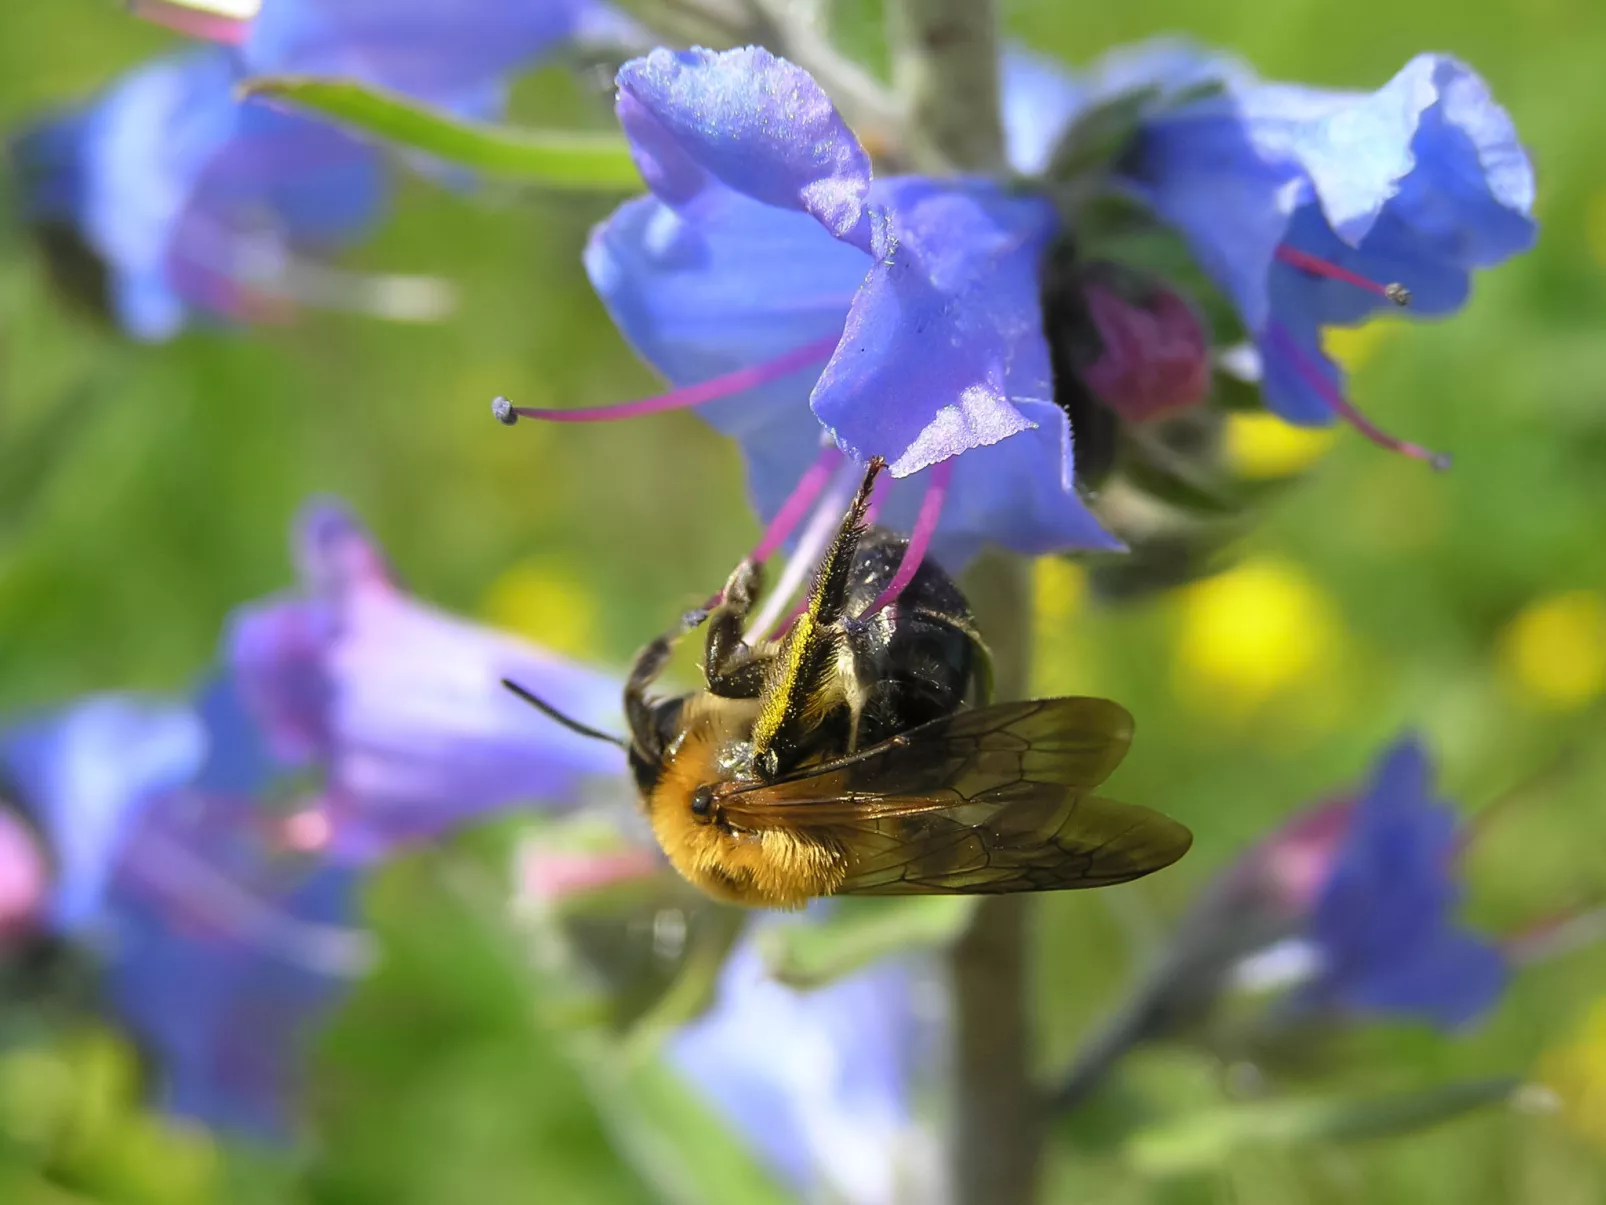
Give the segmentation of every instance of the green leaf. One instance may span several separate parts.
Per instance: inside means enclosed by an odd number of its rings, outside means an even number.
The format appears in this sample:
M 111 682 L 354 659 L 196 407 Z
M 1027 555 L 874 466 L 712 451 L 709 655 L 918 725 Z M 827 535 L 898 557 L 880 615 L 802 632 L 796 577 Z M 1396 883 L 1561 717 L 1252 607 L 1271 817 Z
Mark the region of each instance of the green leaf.
M 1141 1129 L 1127 1144 L 1126 1153 L 1133 1166 L 1150 1175 L 1186 1174 L 1219 1167 L 1232 1155 L 1245 1148 L 1290 1146 L 1316 1142 L 1342 1142 L 1402 1136 L 1508 1099 L 1521 1083 L 1513 1076 L 1454 1082 L 1385 1096 L 1265 1100 L 1205 1109 Z
M 612 1135 L 616 1148 L 669 1205 L 789 1205 L 791 1198 L 766 1171 L 743 1142 L 669 1065 L 658 1059 L 633 1059 L 597 1048 L 585 1062 L 592 1095 Z
M 397 94 L 349 80 L 288 76 L 247 79 L 240 86 L 240 95 L 290 102 L 293 106 L 312 110 L 347 127 L 467 168 L 564 189 L 602 191 L 638 191 L 642 185 L 625 140 L 618 136 L 559 131 L 524 130 L 467 121 Z
M 822 921 L 775 926 L 760 934 L 760 946 L 766 965 L 775 978 L 794 987 L 809 988 L 833 981 L 889 955 L 920 949 L 942 948 L 957 938 L 967 925 L 977 903 L 975 896 L 913 896 L 881 900 L 839 899 L 828 917 Z

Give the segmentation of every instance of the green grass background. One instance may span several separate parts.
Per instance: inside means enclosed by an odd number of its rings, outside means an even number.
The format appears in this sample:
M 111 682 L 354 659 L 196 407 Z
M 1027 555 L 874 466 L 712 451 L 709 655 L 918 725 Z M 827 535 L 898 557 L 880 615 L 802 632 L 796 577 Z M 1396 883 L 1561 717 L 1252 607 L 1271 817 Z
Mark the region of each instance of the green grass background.
M 1108 901 L 1091 892 L 1042 902 L 1039 1014 L 1045 1065 L 1062 1059 L 1114 1001 L 1140 952 L 1132 933 L 1161 927 L 1233 850 L 1296 805 L 1356 780 L 1380 745 L 1408 725 L 1431 739 L 1449 795 L 1475 810 L 1576 744 L 1583 755 L 1489 830 L 1471 857 L 1470 912 L 1497 931 L 1606 894 L 1606 764 L 1599 708 L 1538 706 L 1501 668 L 1502 631 L 1532 602 L 1569 589 L 1606 589 L 1606 165 L 1599 134 L 1606 101 L 1606 9 L 1595 0 L 1403 0 L 1089 4 L 1018 0 L 1007 5 L 1013 34 L 1079 62 L 1123 41 L 1175 29 L 1239 50 L 1269 76 L 1371 88 L 1422 48 L 1453 51 L 1476 65 L 1514 116 L 1539 166 L 1541 239 L 1534 254 L 1480 278 L 1465 314 L 1381 338 L 1355 379 L 1355 398 L 1388 428 L 1455 455 L 1455 470 L 1440 476 L 1343 432 L 1311 478 L 1275 504 L 1241 551 L 1304 575 L 1327 613 L 1329 637 L 1310 666 L 1261 707 L 1236 712 L 1179 686 L 1178 651 L 1190 603 L 1175 596 L 1114 613 L 1052 596 L 1038 634 L 1043 688 L 1111 693 L 1136 712 L 1140 735 L 1114 791 L 1164 808 L 1195 828 L 1196 851 L 1175 870 Z M 440 605 L 510 621 L 570 651 L 615 664 L 723 573 L 754 536 L 734 452 L 685 414 L 605 426 L 499 428 L 487 413 L 494 393 L 531 405 L 599 404 L 656 388 L 604 318 L 577 261 L 584 234 L 608 203 L 498 190 L 465 197 L 409 181 L 380 235 L 348 257 L 356 266 L 447 275 L 463 297 L 452 320 L 423 329 L 320 314 L 272 331 L 192 333 L 166 347 L 134 347 L 88 325 L 53 299 L 26 244 L 10 233 L 0 255 L 0 713 L 113 687 L 181 691 L 204 670 L 230 607 L 289 584 L 286 521 L 309 493 L 339 493 L 367 518 L 416 592 Z M 421 858 L 386 874 L 369 901 L 390 953 L 322 1045 L 313 1102 L 320 1141 L 289 1156 L 225 1151 L 137 1114 L 126 1058 L 83 1034 L 0 1060 L 0 1201 L 67 1202 L 636 1202 L 656 1199 L 650 1176 L 619 1157 L 560 1033 L 540 1023 L 514 942 L 491 907 L 454 895 L 437 859 Z M 1397 1142 L 1237 1153 L 1216 1170 L 1166 1181 L 1139 1175 L 1087 1134 L 1060 1135 L 1050 1172 L 1053 1201 L 1586 1203 L 1606 1197 L 1606 1162 L 1561 1119 L 1500 1109 Z M 1569 1040 L 1606 981 L 1606 950 L 1596 948 L 1525 972 L 1491 1021 L 1452 1041 L 1409 1032 L 1377 1035 L 1346 1078 L 1374 1085 L 1533 1069 L 1546 1051 Z M 96 0 L 0 6 L 0 124 L 84 94 L 172 40 Z M 555 73 L 521 87 L 520 109 L 605 127 L 606 106 Z M 1191 1070 L 1159 1065 L 1160 1097 L 1184 1099 Z

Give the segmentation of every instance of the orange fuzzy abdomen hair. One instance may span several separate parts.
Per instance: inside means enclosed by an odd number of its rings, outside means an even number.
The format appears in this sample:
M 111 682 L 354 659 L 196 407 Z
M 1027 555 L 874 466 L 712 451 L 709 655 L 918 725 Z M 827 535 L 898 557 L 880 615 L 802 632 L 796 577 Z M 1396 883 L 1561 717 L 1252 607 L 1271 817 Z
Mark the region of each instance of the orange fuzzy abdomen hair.
M 799 908 L 810 898 L 834 893 L 847 874 L 848 852 L 827 830 L 770 829 L 759 831 L 735 831 L 693 815 L 691 803 L 697 788 L 717 782 L 718 742 L 709 732 L 692 729 L 666 764 L 663 775 L 647 800 L 648 815 L 657 840 L 673 866 L 687 880 L 714 898 L 754 907 Z

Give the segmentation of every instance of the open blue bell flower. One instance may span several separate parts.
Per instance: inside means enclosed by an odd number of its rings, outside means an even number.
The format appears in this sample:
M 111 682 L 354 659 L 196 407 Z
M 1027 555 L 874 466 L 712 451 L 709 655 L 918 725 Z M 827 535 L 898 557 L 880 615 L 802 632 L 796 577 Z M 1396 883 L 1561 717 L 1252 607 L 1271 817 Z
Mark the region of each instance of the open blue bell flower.
M 1531 247 L 1535 238 L 1533 169 L 1511 119 L 1476 72 L 1447 54 L 1419 54 L 1376 93 L 1350 92 L 1258 81 L 1242 64 L 1173 41 L 1114 55 L 1080 89 L 1068 84 L 1057 95 L 1068 129 L 1089 103 L 1124 88 L 1154 90 L 1125 148 L 1109 166 L 1109 184 L 1138 198 L 1183 236 L 1202 267 L 1233 303 L 1259 354 L 1262 391 L 1269 409 L 1294 424 L 1324 424 L 1344 417 L 1377 443 L 1432 460 L 1432 454 L 1381 433 L 1346 399 L 1340 372 L 1321 348 L 1322 327 L 1354 324 L 1401 304 L 1415 317 L 1446 316 L 1466 303 L 1472 270 L 1493 266 Z M 1032 92 L 1052 101 L 1055 95 L 1040 79 Z
M 1049 202 L 980 177 L 873 179 L 868 155 L 814 80 L 805 71 L 759 48 L 721 52 L 660 50 L 625 65 L 619 76 L 618 114 L 652 195 L 627 203 L 593 233 L 585 263 L 594 285 L 627 339 L 680 389 L 642 405 L 640 412 L 688 403 L 743 446 L 755 505 L 766 520 L 776 515 L 829 439 L 852 459 L 885 458 L 894 478 L 918 477 L 930 487 L 938 468 L 948 497 L 930 547 L 952 569 L 989 541 L 1027 553 L 1119 546 L 1088 513 L 1072 482 L 1069 421 L 1053 402 L 1053 383 L 1038 297 L 1037 266 L 1058 222 Z M 894 486 L 879 521 L 910 530 L 923 496 Z

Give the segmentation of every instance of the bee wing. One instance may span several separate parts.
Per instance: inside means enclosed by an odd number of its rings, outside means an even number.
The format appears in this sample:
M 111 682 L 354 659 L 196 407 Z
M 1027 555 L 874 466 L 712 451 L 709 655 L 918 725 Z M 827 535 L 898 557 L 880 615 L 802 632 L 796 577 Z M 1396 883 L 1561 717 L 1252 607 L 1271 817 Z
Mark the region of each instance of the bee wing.
M 1149 809 L 1107 801 L 1090 792 L 1116 768 L 1131 741 L 1132 717 L 1117 704 L 1100 698 L 1058 698 L 997 705 L 936 720 L 867 750 L 781 780 L 716 797 L 723 819 L 739 829 L 825 829 L 849 850 L 853 861 L 840 892 L 861 894 L 986 893 L 1105 885 L 1148 874 L 1180 858 L 1192 841 L 1187 828 Z

